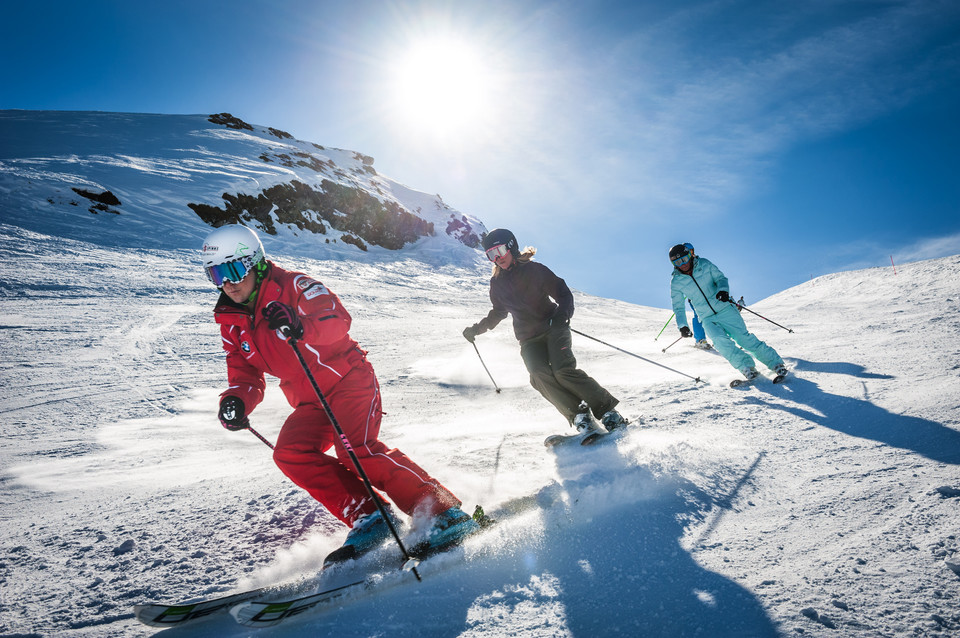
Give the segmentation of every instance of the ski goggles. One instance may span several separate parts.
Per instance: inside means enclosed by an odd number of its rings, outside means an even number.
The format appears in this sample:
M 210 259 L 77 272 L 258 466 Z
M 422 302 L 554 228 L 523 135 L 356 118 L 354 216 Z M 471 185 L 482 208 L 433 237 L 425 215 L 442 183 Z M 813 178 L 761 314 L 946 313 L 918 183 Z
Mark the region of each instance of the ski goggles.
M 205 271 L 209 279 L 217 288 L 221 288 L 227 281 L 238 285 L 251 269 L 248 265 L 248 260 L 241 259 L 206 267 Z
M 510 249 L 504 244 L 492 247 L 486 251 L 486 256 L 490 261 L 494 261 L 510 252 Z
M 670 260 L 674 265 L 678 267 L 685 265 L 692 259 L 691 254 L 688 252 L 680 256 Z

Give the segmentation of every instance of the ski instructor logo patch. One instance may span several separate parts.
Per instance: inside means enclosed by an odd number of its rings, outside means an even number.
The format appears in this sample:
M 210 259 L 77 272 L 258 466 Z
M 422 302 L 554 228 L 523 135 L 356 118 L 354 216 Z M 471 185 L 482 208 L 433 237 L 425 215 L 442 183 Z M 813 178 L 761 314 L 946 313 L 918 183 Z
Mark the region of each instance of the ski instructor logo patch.
M 322 283 L 307 277 L 299 277 L 296 281 L 296 285 L 303 293 L 304 298 L 308 300 L 321 296 L 330 294 L 328 290 Z

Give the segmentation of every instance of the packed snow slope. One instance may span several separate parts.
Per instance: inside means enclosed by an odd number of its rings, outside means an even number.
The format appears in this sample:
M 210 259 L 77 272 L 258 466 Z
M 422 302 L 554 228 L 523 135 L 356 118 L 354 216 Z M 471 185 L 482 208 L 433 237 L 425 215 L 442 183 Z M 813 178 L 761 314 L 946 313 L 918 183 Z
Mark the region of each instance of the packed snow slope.
M 750 306 L 793 333 L 747 313 L 747 324 L 785 357 L 792 374 L 787 383 L 728 388 L 736 373 L 714 353 L 695 350 L 688 339 L 663 351 L 677 336 L 673 324 L 656 340 L 670 312 L 578 294 L 572 327 L 660 364 L 707 380 L 706 385 L 576 335 L 573 342 L 580 365 L 614 393 L 634 425 L 615 445 L 549 453 L 541 441 L 568 426 L 529 385 L 508 324 L 478 338 L 477 346 L 502 392 L 497 395 L 475 352 L 459 333 L 487 311 L 486 268 L 466 263 L 432 267 L 417 259 L 312 259 L 272 253 L 278 263 L 314 274 L 339 295 L 354 317 L 353 334 L 368 351 L 382 383 L 385 411 L 382 439 L 406 451 L 466 502 L 492 508 L 530 496 L 542 504 L 503 522 L 500 528 L 423 567 L 424 579 L 274 628 L 249 631 L 224 614 L 190 628 L 163 630 L 168 636 L 850 636 L 957 635 L 960 630 L 960 496 L 960 256 L 821 277 Z M 176 602 L 309 577 L 346 530 L 276 469 L 265 446 L 248 432 L 227 433 L 216 421 L 217 396 L 225 384 L 224 361 L 211 311 L 217 295 L 200 272 L 197 250 L 118 249 L 3 224 L 0 228 L 0 371 L 0 410 L 4 431 L 0 467 L 0 634 L 10 636 L 147 636 L 158 632 L 133 620 L 133 604 L 154 601 Z M 251 421 L 261 434 L 273 440 L 289 409 L 274 382 Z M 656 275 L 668 286 L 669 267 Z

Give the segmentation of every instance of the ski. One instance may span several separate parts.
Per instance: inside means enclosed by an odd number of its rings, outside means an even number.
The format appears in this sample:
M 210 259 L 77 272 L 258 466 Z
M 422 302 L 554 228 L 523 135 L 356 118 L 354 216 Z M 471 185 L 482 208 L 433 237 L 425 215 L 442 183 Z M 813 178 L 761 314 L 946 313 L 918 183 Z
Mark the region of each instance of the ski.
M 755 381 L 763 377 L 759 375 L 753 379 L 734 379 L 729 383 L 729 387 L 734 388 L 753 383 Z M 782 373 L 781 375 L 777 375 L 772 378 L 772 382 L 775 384 L 780 384 L 786 379 L 787 375 Z
M 598 431 L 593 431 L 586 434 L 582 433 L 567 435 L 558 434 L 549 436 L 544 440 L 544 444 L 548 449 L 577 442 L 581 445 L 586 446 L 593 445 L 610 434 Z
M 377 580 L 372 577 L 368 577 L 362 580 L 352 582 L 315 593 L 285 601 L 271 602 L 252 601 L 247 600 L 233 606 L 230 610 L 231 615 L 242 625 L 253 627 L 266 627 L 279 624 L 285 620 L 301 614 L 321 605 L 337 603 L 349 598 L 356 597 L 375 588 Z M 396 571 L 402 576 L 408 572 Z
M 571 444 L 577 442 L 582 446 L 590 446 L 595 445 L 607 439 L 612 435 L 623 432 L 631 421 L 625 418 L 623 424 L 611 431 L 608 431 L 599 426 L 586 433 L 580 432 L 576 434 L 566 435 L 558 434 L 549 436 L 543 441 L 546 448 L 550 449 Z
M 250 627 L 271 627 L 310 611 L 319 612 L 376 593 L 381 593 L 391 588 L 415 581 L 414 573 L 405 565 L 401 568 L 385 569 L 386 561 L 382 561 L 374 571 L 363 578 L 355 580 L 306 595 L 285 600 L 246 600 L 236 604 L 230 609 L 230 613 L 238 623 Z M 463 541 L 479 536 L 505 518 L 539 507 L 550 507 L 559 497 L 555 483 L 542 489 L 538 494 L 514 499 L 500 505 L 489 516 L 478 504 L 472 516 L 480 526 L 480 531 L 442 547 L 423 550 L 415 555 L 416 561 L 429 564 L 429 559 L 443 555 L 461 545 Z
M 228 611 L 232 606 L 261 596 L 274 587 L 263 587 L 217 598 L 207 599 L 191 603 L 168 604 L 152 603 L 135 605 L 135 616 L 137 620 L 146 625 L 154 627 L 163 627 L 180 626 L 218 614 Z

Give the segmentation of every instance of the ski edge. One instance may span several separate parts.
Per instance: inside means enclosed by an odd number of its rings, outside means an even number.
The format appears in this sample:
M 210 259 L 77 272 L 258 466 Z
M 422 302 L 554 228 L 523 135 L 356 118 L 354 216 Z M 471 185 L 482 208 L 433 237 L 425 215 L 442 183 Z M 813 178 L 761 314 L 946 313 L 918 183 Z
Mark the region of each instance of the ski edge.
M 143 624 L 150 626 L 163 628 L 175 626 L 180 626 L 228 611 L 233 606 L 258 597 L 269 591 L 272 587 L 262 587 L 217 598 L 201 600 L 193 603 L 170 604 L 156 603 L 138 604 L 134 606 L 134 614 L 137 620 Z
M 544 441 L 544 445 L 549 451 L 559 447 L 566 447 L 578 439 L 581 446 L 589 446 L 594 445 L 612 435 L 622 435 L 628 428 L 632 421 L 626 418 L 624 422 L 621 426 L 610 431 L 598 430 L 590 433 L 584 436 L 582 433 L 568 435 L 556 434 L 548 436 Z M 638 422 L 643 422 L 641 417 Z
M 305 596 L 282 601 L 268 601 L 246 600 L 230 606 L 230 613 L 239 624 L 250 627 L 266 627 L 278 625 L 289 618 L 306 612 L 323 603 L 333 603 L 376 588 L 377 583 L 369 577 Z
M 761 375 L 752 379 L 735 379 L 729 382 L 729 387 L 734 388 L 750 385 L 761 378 L 766 378 Z M 786 379 L 788 375 L 776 375 L 771 379 L 773 384 L 782 384 Z

